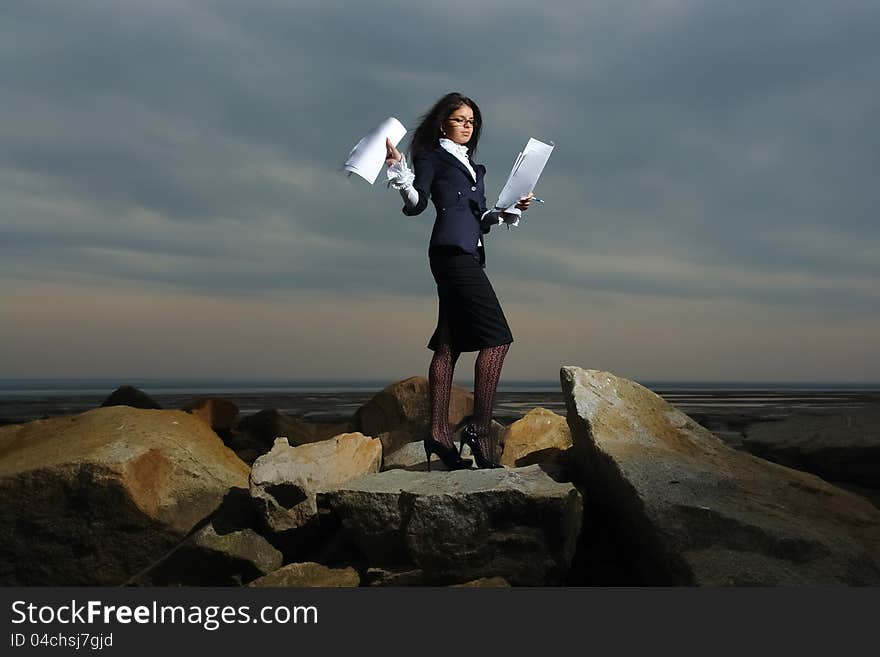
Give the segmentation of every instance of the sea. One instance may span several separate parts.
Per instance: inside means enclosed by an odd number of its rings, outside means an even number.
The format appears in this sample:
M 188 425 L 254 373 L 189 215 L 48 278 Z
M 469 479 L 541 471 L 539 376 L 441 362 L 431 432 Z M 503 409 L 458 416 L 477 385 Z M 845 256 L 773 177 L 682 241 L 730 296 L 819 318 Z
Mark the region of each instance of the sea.
M 196 397 L 222 397 L 237 404 L 241 418 L 267 408 L 275 409 L 315 422 L 343 422 L 351 418 L 357 409 L 393 381 L 385 380 L 310 380 L 202 378 L 0 378 L 0 425 L 19 423 L 61 415 L 80 413 L 99 406 L 120 385 L 131 385 L 145 392 L 164 408 L 181 408 Z M 777 420 L 795 414 L 820 415 L 842 415 L 858 409 L 880 410 L 880 383 L 834 383 L 639 381 L 645 386 L 735 447 L 742 437 L 744 427 L 754 422 Z M 563 415 L 567 412 L 558 381 L 505 380 L 501 379 L 496 396 L 494 419 L 503 424 L 510 424 L 538 406 Z M 456 385 L 472 389 L 472 381 L 456 381 Z

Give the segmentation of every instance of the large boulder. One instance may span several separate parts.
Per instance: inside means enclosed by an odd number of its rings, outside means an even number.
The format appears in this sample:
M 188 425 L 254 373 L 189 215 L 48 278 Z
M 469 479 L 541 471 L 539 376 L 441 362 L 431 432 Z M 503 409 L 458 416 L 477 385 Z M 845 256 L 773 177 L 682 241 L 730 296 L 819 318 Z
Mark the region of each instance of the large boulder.
M 422 440 L 428 433 L 430 422 L 430 404 L 427 378 L 420 376 L 414 376 L 387 386 L 357 410 L 353 419 L 353 429 L 369 436 L 377 437 L 381 434 L 394 431 L 405 431 L 410 435 L 412 440 Z M 470 392 L 454 384 L 450 396 L 449 411 L 450 421 L 455 425 L 473 412 L 473 397 Z
M 470 470 L 436 473 L 395 470 L 364 476 L 319 494 L 318 503 L 322 511 L 339 520 L 343 530 L 373 567 L 390 566 L 402 572 L 404 564 L 412 564 L 426 584 L 460 583 L 484 577 L 502 577 L 514 585 L 550 585 L 564 582 L 581 527 L 582 497 L 571 484 L 557 483 L 536 465 L 518 469 Z
M 201 421 L 180 410 L 144 410 L 112 405 L 82 413 L 0 428 L 0 585 L 118 585 L 157 560 L 215 510 L 232 487 L 246 488 L 249 468 Z
M 379 471 L 382 455 L 381 442 L 357 432 L 340 435 L 328 440 L 292 447 L 285 438 L 278 438 L 270 451 L 254 462 L 250 478 L 250 491 L 268 529 L 275 534 L 303 527 L 317 520 L 315 496 L 317 492 L 365 474 Z
M 567 366 L 560 373 L 579 474 L 590 497 L 615 519 L 638 563 L 644 583 L 687 585 L 880 585 L 880 512 L 863 498 L 841 490 L 812 475 L 783 467 L 732 449 L 650 390 L 610 373 Z
M 850 410 L 837 415 L 794 415 L 778 421 L 760 423 L 748 427 L 742 443 L 744 449 L 757 456 L 794 468 L 814 473 L 829 481 L 851 483 L 870 488 L 880 488 L 880 412 L 872 408 Z

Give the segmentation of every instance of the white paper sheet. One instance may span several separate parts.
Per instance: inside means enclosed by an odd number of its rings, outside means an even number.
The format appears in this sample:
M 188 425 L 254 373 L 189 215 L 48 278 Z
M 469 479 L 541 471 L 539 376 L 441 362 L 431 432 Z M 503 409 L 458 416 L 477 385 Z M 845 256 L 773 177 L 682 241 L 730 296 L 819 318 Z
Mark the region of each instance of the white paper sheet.
M 407 131 L 400 121 L 392 116 L 382 122 L 379 126 L 362 138 L 351 151 L 347 159 L 340 170 L 347 171 L 349 178 L 353 172 L 372 185 L 385 164 L 387 150 L 385 141 L 387 136 L 395 148 Z
M 534 138 L 530 138 L 523 151 L 519 153 L 509 176 L 494 207 L 507 210 L 511 210 L 521 198 L 533 191 L 555 145 L 551 142 L 547 144 Z

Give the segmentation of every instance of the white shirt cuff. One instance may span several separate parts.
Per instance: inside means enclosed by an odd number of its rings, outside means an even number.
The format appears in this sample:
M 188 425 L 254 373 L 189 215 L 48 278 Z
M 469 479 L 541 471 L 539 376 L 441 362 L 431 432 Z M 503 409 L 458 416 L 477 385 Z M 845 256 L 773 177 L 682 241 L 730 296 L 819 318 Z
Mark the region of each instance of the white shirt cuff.
M 409 169 L 406 162 L 405 155 L 401 154 L 401 160 L 387 167 L 386 174 L 388 182 L 388 186 L 398 190 L 411 186 L 414 181 L 415 177 L 414 173 Z
M 399 191 L 406 207 L 410 209 L 414 208 L 418 203 L 419 197 L 418 191 L 414 188 L 412 184 L 415 178 L 414 174 L 408 167 L 406 162 L 405 155 L 401 154 L 401 160 L 387 167 L 386 174 L 388 182 L 386 186 L 391 187 Z
M 500 216 L 499 223 L 505 223 L 509 231 L 511 226 L 518 227 L 521 216 L 521 210 L 512 205 L 511 207 L 504 210 L 499 210 Z

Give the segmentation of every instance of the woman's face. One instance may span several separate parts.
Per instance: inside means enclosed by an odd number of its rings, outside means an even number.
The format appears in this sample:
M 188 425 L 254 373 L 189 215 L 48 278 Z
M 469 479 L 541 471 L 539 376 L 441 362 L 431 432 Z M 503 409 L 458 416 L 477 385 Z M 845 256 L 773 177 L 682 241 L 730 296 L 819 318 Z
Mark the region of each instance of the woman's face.
M 465 144 L 470 141 L 473 132 L 474 122 L 473 110 L 467 104 L 462 104 L 460 107 L 453 111 L 443 124 L 443 128 L 445 132 L 445 137 L 459 144 Z

